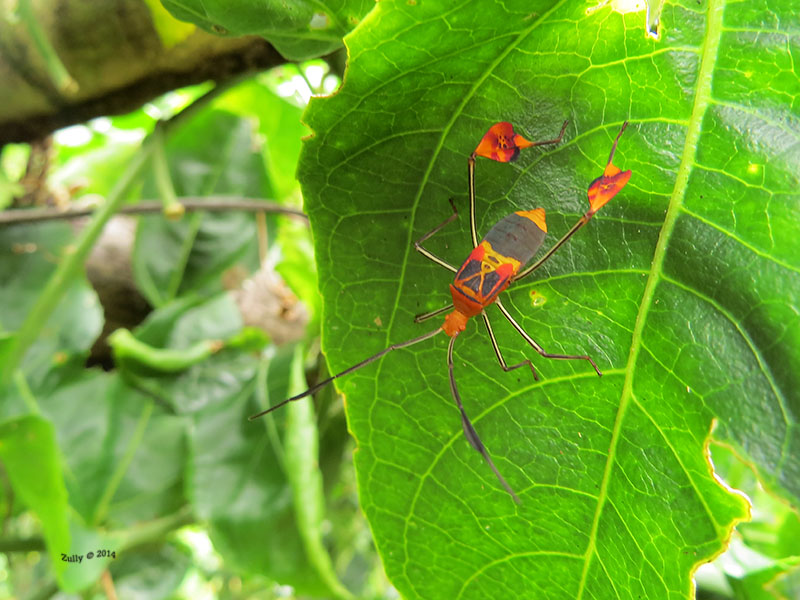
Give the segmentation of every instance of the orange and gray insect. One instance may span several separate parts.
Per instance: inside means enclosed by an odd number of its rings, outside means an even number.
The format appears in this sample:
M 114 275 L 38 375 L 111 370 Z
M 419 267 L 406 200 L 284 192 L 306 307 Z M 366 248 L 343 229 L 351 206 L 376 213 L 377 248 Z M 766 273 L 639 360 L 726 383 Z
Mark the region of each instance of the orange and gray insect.
M 602 372 L 588 355 L 553 354 L 545 351 L 514 319 L 497 296 L 513 282 L 529 275 L 546 261 L 603 206 L 627 184 L 632 171 L 623 172 L 612 163 L 617 144 L 628 123 L 623 124 L 614 142 L 603 174 L 592 182 L 588 189 L 589 210 L 540 258 L 532 266 L 525 267 L 541 247 L 547 231 L 544 208 L 514 212 L 496 223 L 479 243 L 475 223 L 475 163 L 478 155 L 500 162 L 516 161 L 521 148 L 559 143 L 568 125 L 565 121 L 558 138 L 532 143 L 515 132 L 511 123 L 500 122 L 490 128 L 468 160 L 468 179 L 470 210 L 470 229 L 474 249 L 458 269 L 423 247 L 422 243 L 458 217 L 458 213 L 452 199 L 453 214 L 414 243 L 415 249 L 434 262 L 456 274 L 451 286 L 452 304 L 415 318 L 417 323 L 447 312 L 444 322 L 440 327 L 413 339 L 391 345 L 380 352 L 313 386 L 306 391 L 252 416 L 251 421 L 290 402 L 310 395 L 336 379 L 366 366 L 392 351 L 419 343 L 444 331 L 450 338 L 447 355 L 447 363 L 451 393 L 460 413 L 463 430 L 468 441 L 482 456 L 504 488 L 518 504 L 520 499 L 500 473 L 466 413 L 455 381 L 453 351 L 455 340 L 464 329 L 470 318 L 481 315 L 500 366 L 506 371 L 525 366 L 529 367 L 534 378 L 538 377 L 531 361 L 527 359 L 509 367 L 497 343 L 485 308 L 494 304 L 529 345 L 545 358 L 588 361 L 599 376 Z

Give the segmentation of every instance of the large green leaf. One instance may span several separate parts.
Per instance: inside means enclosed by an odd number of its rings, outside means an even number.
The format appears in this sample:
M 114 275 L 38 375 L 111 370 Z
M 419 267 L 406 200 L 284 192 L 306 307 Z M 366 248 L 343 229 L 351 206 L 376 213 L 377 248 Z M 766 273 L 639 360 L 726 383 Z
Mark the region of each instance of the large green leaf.
M 503 300 L 525 329 L 550 352 L 590 354 L 606 374 L 600 380 L 583 361 L 550 361 L 538 358 L 492 306 L 488 311 L 507 362 L 533 355 L 542 380 L 536 383 L 525 370 L 502 372 L 480 323 L 469 326 L 456 345 L 456 374 L 467 412 L 522 504 L 515 505 L 465 439 L 447 383 L 444 336 L 395 353 L 342 381 L 356 453 L 361 501 L 391 580 L 406 598 L 534 597 L 538 598 L 687 597 L 694 568 L 723 550 L 733 524 L 747 514 L 745 502 L 717 482 L 704 450 L 715 418 L 716 435 L 748 458 L 771 488 L 797 505 L 800 498 L 797 364 L 800 359 L 800 322 L 794 302 L 800 293 L 798 165 L 800 161 L 797 2 L 726 3 L 722 0 L 686 0 L 663 7 L 660 40 L 645 35 L 645 12 L 621 15 L 608 6 L 589 13 L 586 3 L 519 0 L 499 3 L 382 2 L 348 39 L 351 63 L 340 93 L 312 103 L 305 117 L 315 135 L 305 146 L 299 173 L 313 227 L 324 303 L 323 344 L 334 373 L 393 343 L 420 335 L 437 325 L 413 325 L 412 315 L 448 304 L 450 274 L 413 251 L 412 242 L 450 214 L 447 197 L 455 198 L 461 218 L 427 243 L 430 250 L 458 265 L 471 249 L 466 215 L 466 159 L 493 121 L 510 120 L 530 139 L 551 139 L 569 118 L 565 139 L 559 146 L 525 150 L 516 164 L 477 163 L 478 227 L 481 233 L 514 209 L 543 206 L 552 241 L 585 211 L 586 185 L 602 172 L 614 136 L 625 119 L 632 123 L 621 139 L 615 163 L 634 172 L 630 184 L 533 278 L 513 287 Z

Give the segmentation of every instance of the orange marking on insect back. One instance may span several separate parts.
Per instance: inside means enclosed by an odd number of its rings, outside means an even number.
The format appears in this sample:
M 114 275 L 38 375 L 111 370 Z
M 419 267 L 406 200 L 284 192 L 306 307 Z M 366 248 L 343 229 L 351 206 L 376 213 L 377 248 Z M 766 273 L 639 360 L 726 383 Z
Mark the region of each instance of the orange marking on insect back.
M 520 135 L 515 133 L 512 124 L 508 122 L 498 122 L 491 127 L 483 137 L 472 155 L 485 157 L 500 162 L 510 162 L 516 159 L 521 148 L 529 147 L 533 144 Z
M 488 240 L 484 239 L 479 246 L 485 249 L 482 256 L 482 271 L 485 272 L 496 270 L 498 266 L 507 263 L 511 265 L 515 273 L 521 265 L 519 261 L 512 257 L 506 256 L 496 251 Z
M 503 263 L 495 271 L 500 278 L 496 286 L 484 300 L 486 305 L 491 304 L 495 300 L 497 296 L 507 288 L 511 281 L 511 277 L 517 272 L 518 268 L 516 265 L 509 263 Z
M 483 240 L 472 252 L 457 273 L 454 282 L 450 285 L 454 309 L 468 319 L 479 314 L 486 307 L 494 302 L 498 294 L 507 288 L 514 274 L 519 270 L 521 263 L 512 257 L 507 257 L 495 251 L 487 240 Z M 447 329 L 452 329 L 448 324 Z
M 594 214 L 616 195 L 628 182 L 631 176 L 631 170 L 622 172 L 610 162 L 604 171 L 604 175 L 594 180 L 590 185 L 587 192 L 590 205 L 590 214 Z
M 476 246 L 470 254 L 467 260 L 472 260 L 483 261 L 485 255 L 486 249 L 483 244 L 478 244 L 480 245 Z
M 501 279 L 501 280 L 509 277 L 515 273 L 516 271 L 515 265 L 508 263 L 504 263 L 495 269 L 495 271 Z
M 547 228 L 545 215 L 545 211 L 542 207 L 527 211 L 515 211 L 517 215 L 527 218 L 535 223 L 543 232 L 547 233 Z

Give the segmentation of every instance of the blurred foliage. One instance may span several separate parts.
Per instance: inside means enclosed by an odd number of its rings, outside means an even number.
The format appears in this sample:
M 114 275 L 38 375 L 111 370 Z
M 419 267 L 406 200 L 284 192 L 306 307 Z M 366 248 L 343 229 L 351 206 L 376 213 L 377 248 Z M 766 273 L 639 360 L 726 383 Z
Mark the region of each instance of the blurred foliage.
M 33 554 L 7 554 L 5 597 L 28 597 L 60 590 L 85 597 L 102 595 L 101 573 L 108 568 L 119 598 L 272 598 L 293 596 L 338 597 L 392 597 L 357 504 L 349 441 L 340 404 L 329 399 L 317 415 L 304 404 L 253 423 L 247 416 L 305 386 L 304 367 L 317 359 L 318 302 L 308 226 L 290 217 L 270 216 L 261 224 L 250 212 L 191 213 L 176 222 L 157 215 L 139 216 L 131 260 L 136 284 L 154 309 L 134 331 L 118 330 L 109 338 L 117 368 L 109 373 L 83 364 L 103 321 L 102 309 L 84 277 L 74 280 L 2 394 L 0 426 L 5 540 L 29 540 Z M 326 64 L 317 60 L 299 68 L 289 65 L 243 82 L 208 103 L 164 140 L 163 153 L 156 153 L 126 195 L 126 203 L 161 196 L 164 173 L 176 197 L 262 198 L 296 207 L 301 199 L 297 181 L 291 176 L 300 150 L 302 104 L 312 93 L 308 80 L 324 85 Z M 55 190 L 78 186 L 77 201 L 106 195 L 156 122 L 202 100 L 209 87 L 200 86 L 156 100 L 134 114 L 102 119 L 58 132 L 49 183 Z M 8 344 L 75 237 L 68 223 L 11 226 L 0 230 L 2 327 Z M 286 277 L 312 313 L 312 325 L 301 341 L 279 349 L 255 329 L 245 327 L 225 281 L 229 273 L 252 275 L 261 267 L 262 256 Z M 116 557 L 86 559 L 87 551 L 112 550 Z M 21 173 L 12 167 L 17 147 L 7 151 L 8 174 Z M 60 555 L 84 555 L 82 563 L 63 562 Z M 39 555 L 41 534 L 52 558 Z M 267 247 L 260 247 L 258 228 L 263 227 Z M 37 516 L 40 527 L 29 520 L 27 509 Z
M 307 2 L 303 0 L 238 0 L 234 10 L 226 0 L 162 0 L 163 4 L 176 18 L 193 23 L 210 32 L 225 36 L 237 36 L 251 34 L 260 35 L 273 44 L 278 51 L 289 60 L 306 60 L 332 52 L 341 46 L 343 37 L 367 14 L 375 0 L 328 0 L 324 2 Z
M 260 33 L 291 59 L 315 57 L 338 47 L 350 29 L 347 81 L 334 97 L 316 101 L 300 119 L 311 94 L 330 93 L 338 81 L 322 61 L 288 65 L 225 88 L 204 85 L 171 93 L 126 116 L 104 118 L 57 133 L 47 184 L 60 196 L 133 204 L 144 198 L 262 198 L 297 208 L 301 202 L 298 170 L 314 236 L 303 223 L 285 216 L 192 212 L 175 221 L 160 215 L 138 216 L 131 261 L 136 286 L 153 308 L 143 324 L 110 337 L 115 369 L 86 368 L 86 358 L 104 323 L 103 311 L 85 277 L 61 270 L 76 249 L 93 244 L 91 224 L 81 231 L 61 222 L 0 228 L 0 464 L 0 598 L 105 598 L 111 581 L 119 598 L 395 598 L 399 592 L 407 598 L 528 597 L 687 597 L 695 567 L 728 550 L 696 573 L 698 597 L 739 599 L 800 597 L 798 394 L 793 372 L 799 354 L 798 138 L 797 2 L 689 1 L 660 6 L 660 39 L 647 35 L 644 11 L 624 12 L 620 1 L 587 13 L 588 3 L 512 2 L 482 6 L 416 2 L 370 2 L 179 3 L 163 1 L 172 14 L 219 34 Z M 447 388 L 442 339 L 399 352 L 343 381 L 350 427 L 358 443 L 355 471 L 342 403 L 331 386 L 307 400 L 251 423 L 247 417 L 328 375 L 319 353 L 319 330 L 334 373 L 388 345 L 420 334 L 412 315 L 447 304 L 448 275 L 413 252 L 410 242 L 448 216 L 447 197 L 466 206 L 465 159 L 492 121 L 510 120 L 531 139 L 551 138 L 564 118 L 571 121 L 562 145 L 525 151 L 515 165 L 478 163 L 479 230 L 515 209 L 544 205 L 555 238 L 582 212 L 586 185 L 601 172 L 618 125 L 630 118 L 615 163 L 634 172 L 630 185 L 533 279 L 509 293 L 508 308 L 547 350 L 592 354 L 606 373 L 601 381 L 578 365 L 536 360 L 543 381 L 501 372 L 483 334 L 468 331 L 459 340 L 456 369 L 468 413 L 524 503 L 515 507 L 465 440 Z M 302 339 L 280 347 L 244 323 L 230 285 L 252 275 L 265 263 L 279 273 L 311 314 Z M 10 145 L 0 152 L 0 210 L 20 194 L 31 149 Z M 433 251 L 457 263 L 470 247 L 464 214 L 430 243 Z M 511 362 L 526 350 L 512 329 L 497 323 L 498 342 Z M 164 40 L 185 36 L 150 2 Z M 749 496 L 753 519 L 730 530 L 747 505 L 714 476 Z M 709 429 L 716 418 L 713 470 L 707 454 Z

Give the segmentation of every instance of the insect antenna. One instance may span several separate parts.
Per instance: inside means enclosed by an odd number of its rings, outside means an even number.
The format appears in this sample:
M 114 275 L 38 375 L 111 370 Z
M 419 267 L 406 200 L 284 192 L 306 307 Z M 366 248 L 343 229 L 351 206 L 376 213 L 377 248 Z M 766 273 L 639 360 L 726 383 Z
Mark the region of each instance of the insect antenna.
M 377 360 L 386 354 L 394 350 L 407 347 L 426 340 L 433 337 L 437 334 L 442 331 L 441 327 L 418 337 L 399 343 L 393 344 L 374 355 L 318 383 L 301 393 L 285 400 L 258 413 L 247 418 L 251 421 L 263 416 L 293 401 L 298 400 L 315 393 L 336 379 L 364 367 Z
M 454 374 L 453 349 L 455 340 L 458 334 L 451 337 L 448 349 L 447 360 L 450 386 L 453 397 L 460 411 L 463 429 L 467 439 L 474 449 L 480 453 L 488 464 L 504 488 L 512 497 L 517 504 L 521 503 L 519 498 L 512 489 L 501 474 L 493 462 L 486 448 L 480 439 L 474 427 L 465 412 L 456 384 Z

